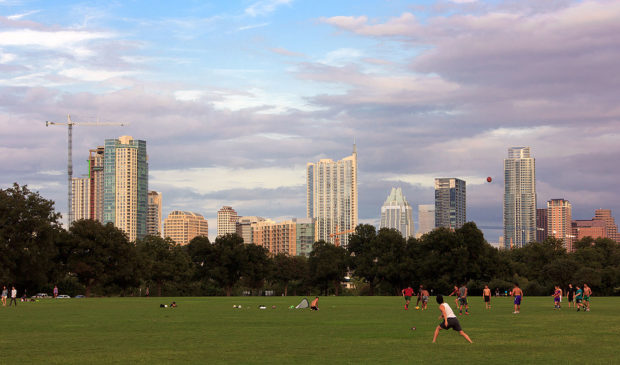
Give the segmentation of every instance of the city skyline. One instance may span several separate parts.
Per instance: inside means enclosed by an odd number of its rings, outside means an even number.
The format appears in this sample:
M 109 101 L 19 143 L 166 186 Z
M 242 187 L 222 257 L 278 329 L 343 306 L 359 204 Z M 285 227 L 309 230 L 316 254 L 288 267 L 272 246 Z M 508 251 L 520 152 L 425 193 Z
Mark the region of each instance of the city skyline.
M 407 1 L 344 3 L 281 0 L 190 4 L 143 2 L 86 5 L 80 2 L 0 2 L 0 131 L 0 185 L 3 189 L 18 181 L 56 202 L 56 209 L 66 215 L 66 130 L 44 127 L 45 120 L 63 122 L 68 112 L 75 121 L 124 122 L 130 126 L 101 128 L 74 127 L 74 177 L 87 172 L 87 151 L 109 138 L 131 134 L 149 142 L 149 189 L 163 192 L 163 217 L 175 210 L 200 212 L 213 223 L 220 206 L 231 205 L 242 215 L 269 217 L 277 221 L 305 215 L 305 163 L 347 155 L 354 140 L 359 150 L 359 223 L 379 224 L 378 210 L 389 187 L 400 185 L 412 206 L 433 203 L 433 178 L 453 175 L 467 181 L 467 217 L 480 226 L 489 242 L 502 235 L 503 158 L 509 146 L 530 146 L 536 155 L 538 209 L 550 198 L 563 197 L 572 203 L 574 219 L 589 219 L 598 207 L 620 212 L 620 199 L 612 188 L 620 173 L 612 168 L 620 151 L 616 141 L 620 132 L 620 113 L 614 96 L 620 94 L 620 86 L 615 78 L 620 50 L 619 27 L 620 3 L 608 1 L 508 2 Z

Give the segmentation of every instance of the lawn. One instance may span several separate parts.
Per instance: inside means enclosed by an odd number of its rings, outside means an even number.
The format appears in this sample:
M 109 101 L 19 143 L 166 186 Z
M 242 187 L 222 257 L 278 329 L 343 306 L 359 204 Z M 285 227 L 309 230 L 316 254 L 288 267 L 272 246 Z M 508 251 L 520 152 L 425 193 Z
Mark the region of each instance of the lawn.
M 511 298 L 493 298 L 493 309 L 485 310 L 481 298 L 470 298 L 471 315 L 460 317 L 461 325 L 475 343 L 470 345 L 454 331 L 442 331 L 436 344 L 431 343 L 439 312 L 432 297 L 427 311 L 403 309 L 403 299 L 399 297 L 321 297 L 318 311 L 288 309 L 290 305 L 297 304 L 302 297 L 204 297 L 200 298 L 139 298 L 43 299 L 35 303 L 19 303 L 17 308 L 0 308 L 0 345 L 3 361 L 65 364 L 70 363 L 281 363 L 326 364 L 349 363 L 497 363 L 620 363 L 620 298 L 593 298 L 592 311 L 587 313 L 566 309 L 554 312 L 552 298 L 525 297 L 520 315 L 512 314 Z M 168 304 L 175 299 L 179 308 L 159 308 L 160 303 Z M 265 304 L 269 309 L 259 310 L 258 304 Z M 454 309 L 454 298 L 449 296 L 449 303 Z M 233 309 L 233 304 L 241 304 L 243 309 Z

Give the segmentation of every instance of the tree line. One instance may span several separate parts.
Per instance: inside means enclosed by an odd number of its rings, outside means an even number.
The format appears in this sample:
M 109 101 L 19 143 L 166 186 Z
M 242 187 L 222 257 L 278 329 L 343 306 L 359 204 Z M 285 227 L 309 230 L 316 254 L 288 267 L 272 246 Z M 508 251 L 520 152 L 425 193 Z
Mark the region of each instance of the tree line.
M 14 285 L 23 293 L 50 292 L 56 284 L 64 295 L 130 296 L 145 295 L 148 287 L 151 295 L 179 296 L 226 295 L 260 295 L 268 291 L 276 295 L 398 295 L 402 287 L 422 285 L 436 293 L 449 293 L 454 285 L 467 284 L 472 294 L 480 294 L 484 285 L 504 291 L 517 282 L 528 295 L 548 295 L 556 284 L 566 288 L 569 283 L 589 284 L 597 295 L 620 295 L 620 249 L 616 241 L 586 238 L 575 242 L 575 252 L 566 253 L 561 241 L 554 238 L 513 250 L 497 250 L 486 242 L 481 232 L 472 221 L 457 230 L 436 229 L 420 238 L 405 239 L 398 231 L 391 229 L 377 229 L 371 225 L 359 225 L 351 235 L 347 249 L 321 241 L 316 242 L 309 256 L 270 255 L 264 247 L 244 243 L 241 237 L 235 234 L 218 237 L 213 243 L 206 237 L 197 237 L 184 247 L 157 236 L 149 236 L 130 243 L 126 234 L 112 225 L 89 220 L 76 221 L 66 231 L 60 223 L 60 214 L 54 211 L 54 203 L 23 186 L 16 185 L 0 191 L 0 285 Z

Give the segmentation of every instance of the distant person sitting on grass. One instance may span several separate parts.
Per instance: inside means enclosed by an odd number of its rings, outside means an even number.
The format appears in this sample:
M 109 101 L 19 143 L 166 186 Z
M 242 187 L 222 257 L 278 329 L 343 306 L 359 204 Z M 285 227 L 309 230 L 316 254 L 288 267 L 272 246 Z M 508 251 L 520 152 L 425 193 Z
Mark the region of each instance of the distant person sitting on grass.
M 310 307 L 312 311 L 313 310 L 319 310 L 318 305 L 319 297 L 317 296 L 312 302 Z
M 439 305 L 439 310 L 442 312 L 439 318 L 443 321 L 436 327 L 432 343 L 435 343 L 439 333 L 442 328 L 446 330 L 451 328 L 456 331 L 462 336 L 470 343 L 473 343 L 469 336 L 463 331 L 459 322 L 453 311 L 449 305 L 443 301 L 443 297 L 440 293 L 436 298 L 436 300 Z
M 176 302 L 174 300 L 170 305 L 171 308 L 176 308 L 177 306 Z

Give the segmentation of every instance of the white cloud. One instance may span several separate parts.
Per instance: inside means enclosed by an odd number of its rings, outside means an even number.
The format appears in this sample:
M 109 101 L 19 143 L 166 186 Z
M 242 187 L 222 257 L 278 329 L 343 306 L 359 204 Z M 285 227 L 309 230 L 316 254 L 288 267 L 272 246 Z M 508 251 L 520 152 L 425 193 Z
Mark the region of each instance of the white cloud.
M 121 71 L 112 71 L 100 70 L 81 68 L 69 68 L 71 69 L 66 69 L 59 72 L 60 75 L 79 80 L 91 82 L 95 82 L 104 81 L 113 78 L 127 76 L 131 74 L 131 72 Z
M 10 53 L 2 52 L 4 51 L 0 50 L 0 62 L 1 64 L 5 64 L 15 60 L 17 57 L 17 55 Z
M 174 96 L 176 100 L 183 101 L 196 101 L 200 99 L 206 95 L 205 91 L 201 90 L 179 90 L 174 92 Z
M 245 14 L 254 17 L 259 16 L 266 15 L 275 11 L 279 6 L 284 5 L 292 4 L 292 0 L 261 0 L 252 4 L 245 9 Z
M 26 29 L 14 30 L 0 32 L 0 46 L 7 46 L 40 47 L 54 50 L 61 49 L 68 50 L 75 49 L 81 55 L 91 54 L 92 52 L 79 45 L 92 40 L 111 38 L 113 36 L 111 33 L 99 32 L 75 31 L 70 30 L 56 31 L 43 31 Z
M 329 52 L 321 59 L 318 61 L 324 64 L 332 66 L 342 66 L 354 62 L 365 56 L 363 52 L 357 49 L 351 48 L 341 48 L 333 51 Z
M 38 13 L 41 10 L 34 10 L 23 13 L 7 16 L 7 19 L 12 20 L 19 20 L 30 15 Z
M 270 23 L 265 22 L 265 23 L 254 24 L 240 27 L 237 29 L 240 31 L 248 30 L 258 28 L 264 27 L 269 25 Z

